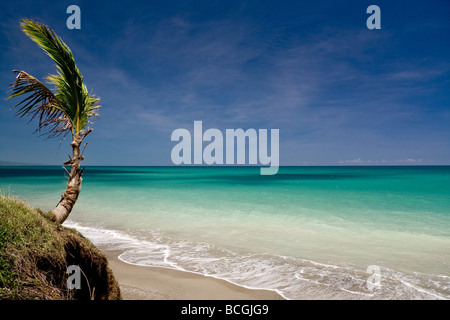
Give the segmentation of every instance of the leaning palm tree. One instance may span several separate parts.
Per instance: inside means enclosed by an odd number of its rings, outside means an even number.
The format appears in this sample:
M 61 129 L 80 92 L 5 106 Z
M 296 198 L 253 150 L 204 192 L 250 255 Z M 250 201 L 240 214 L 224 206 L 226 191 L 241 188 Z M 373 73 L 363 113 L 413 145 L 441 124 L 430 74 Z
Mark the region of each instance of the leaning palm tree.
M 13 107 L 19 117 L 29 116 L 33 119 L 38 119 L 38 128 L 35 130 L 50 137 L 65 136 L 70 133 L 72 138 L 71 145 L 73 153 L 64 165 L 70 165 L 67 187 L 58 204 L 53 211 L 55 221 L 63 224 L 72 210 L 80 192 L 81 188 L 83 170 L 80 166 L 80 162 L 84 159 L 81 149 L 84 138 L 94 130 L 88 127 L 92 117 L 98 117 L 97 111 L 100 107 L 98 104 L 100 100 L 89 93 L 83 82 L 83 78 L 75 63 L 73 55 L 69 47 L 47 26 L 37 21 L 29 19 L 23 19 L 21 23 L 22 31 L 42 48 L 56 64 L 57 74 L 46 77 L 46 84 L 53 86 L 53 91 L 37 79 L 24 71 L 13 71 L 16 75 L 16 81 L 11 86 L 9 99 L 24 95 L 23 99 Z

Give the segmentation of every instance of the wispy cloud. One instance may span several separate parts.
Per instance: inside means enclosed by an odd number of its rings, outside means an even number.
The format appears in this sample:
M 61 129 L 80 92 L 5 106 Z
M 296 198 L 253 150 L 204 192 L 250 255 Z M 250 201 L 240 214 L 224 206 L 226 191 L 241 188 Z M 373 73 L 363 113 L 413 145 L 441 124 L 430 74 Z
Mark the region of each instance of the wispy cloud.
M 417 159 L 413 159 L 409 158 L 411 159 L 400 160 L 396 160 L 395 163 L 406 164 L 419 164 L 423 163 L 423 160 L 421 158 Z
M 402 160 L 398 160 L 388 161 L 383 159 L 381 160 L 364 160 L 360 158 L 354 158 L 356 159 L 346 160 L 339 160 L 338 162 L 339 164 L 350 165 L 383 165 L 404 164 L 410 164 L 408 165 L 417 164 L 421 164 L 425 163 L 421 158 L 417 159 L 413 159 L 411 158 Z

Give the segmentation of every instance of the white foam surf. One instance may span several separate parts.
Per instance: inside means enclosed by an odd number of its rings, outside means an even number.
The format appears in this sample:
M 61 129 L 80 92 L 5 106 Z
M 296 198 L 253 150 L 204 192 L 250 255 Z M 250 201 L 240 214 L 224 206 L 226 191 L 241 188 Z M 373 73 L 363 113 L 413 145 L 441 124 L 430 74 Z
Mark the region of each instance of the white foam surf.
M 380 287 L 371 290 L 367 285 L 368 273 L 354 266 L 332 264 L 267 253 L 235 252 L 204 242 L 192 242 L 172 239 L 159 230 L 111 230 L 98 226 L 86 225 L 68 220 L 64 225 L 76 229 L 89 239 L 101 250 L 118 250 L 122 252 L 118 258 L 127 263 L 144 266 L 161 267 L 197 273 L 225 280 L 247 288 L 273 290 L 287 299 L 450 299 L 450 278 L 444 275 L 406 274 L 382 266 L 381 270 Z

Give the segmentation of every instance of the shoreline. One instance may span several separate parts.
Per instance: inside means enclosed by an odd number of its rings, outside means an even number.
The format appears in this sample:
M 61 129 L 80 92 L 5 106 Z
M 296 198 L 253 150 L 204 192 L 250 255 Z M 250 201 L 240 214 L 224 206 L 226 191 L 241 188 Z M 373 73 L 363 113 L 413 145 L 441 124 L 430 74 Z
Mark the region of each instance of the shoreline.
M 117 257 L 123 252 L 119 251 L 102 250 L 108 260 L 108 265 L 119 284 L 123 300 L 287 300 L 274 291 L 261 289 L 249 289 L 229 282 L 225 280 L 186 271 L 176 270 L 167 268 L 133 265 L 122 261 Z

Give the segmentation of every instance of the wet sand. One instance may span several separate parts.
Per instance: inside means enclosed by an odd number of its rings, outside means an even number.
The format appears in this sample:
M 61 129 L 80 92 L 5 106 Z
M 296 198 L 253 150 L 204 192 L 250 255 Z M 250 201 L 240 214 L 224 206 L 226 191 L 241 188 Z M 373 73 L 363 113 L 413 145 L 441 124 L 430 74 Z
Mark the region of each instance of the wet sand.
M 236 285 L 223 280 L 194 273 L 155 267 L 138 266 L 126 263 L 117 258 L 121 252 L 111 251 L 104 251 L 108 259 L 109 265 L 113 272 L 116 279 L 119 283 L 124 300 L 284 300 L 284 298 L 274 291 L 250 289 Z

